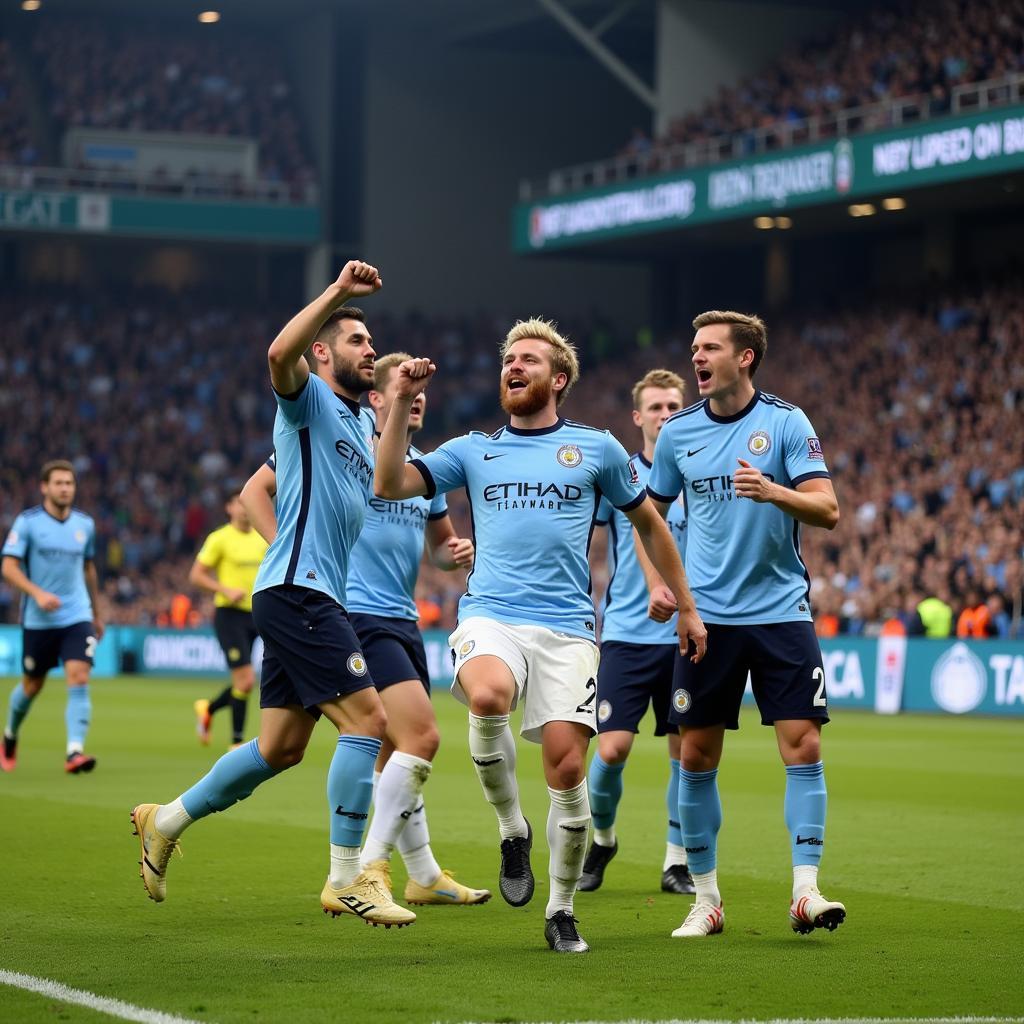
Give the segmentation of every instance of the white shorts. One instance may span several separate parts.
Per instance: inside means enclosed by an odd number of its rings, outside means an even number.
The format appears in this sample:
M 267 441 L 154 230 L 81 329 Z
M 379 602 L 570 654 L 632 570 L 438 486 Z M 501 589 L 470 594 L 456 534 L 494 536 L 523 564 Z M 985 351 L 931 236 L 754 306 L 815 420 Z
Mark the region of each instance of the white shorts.
M 509 667 L 516 685 L 512 708 L 523 702 L 523 717 L 520 731 L 524 739 L 540 743 L 542 726 L 551 721 L 579 722 L 596 734 L 595 698 L 599 653 L 597 646 L 589 640 L 555 632 L 545 627 L 508 624 L 480 616 L 473 616 L 459 624 L 448 640 L 454 654 L 454 678 L 450 691 L 462 704 L 469 704 L 457 675 L 464 664 L 481 655 L 497 656 Z

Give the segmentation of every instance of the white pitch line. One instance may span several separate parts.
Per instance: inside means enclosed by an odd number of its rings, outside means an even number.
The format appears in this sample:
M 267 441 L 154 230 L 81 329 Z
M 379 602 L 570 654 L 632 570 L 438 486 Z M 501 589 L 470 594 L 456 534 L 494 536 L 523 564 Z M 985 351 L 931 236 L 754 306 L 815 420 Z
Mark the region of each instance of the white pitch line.
M 119 1000 L 100 996 L 85 990 L 75 989 L 55 981 L 0 969 L 0 984 L 19 988 L 63 1002 L 75 1004 L 125 1020 L 148 1024 L 203 1024 L 197 1021 L 160 1011 L 147 1009 Z

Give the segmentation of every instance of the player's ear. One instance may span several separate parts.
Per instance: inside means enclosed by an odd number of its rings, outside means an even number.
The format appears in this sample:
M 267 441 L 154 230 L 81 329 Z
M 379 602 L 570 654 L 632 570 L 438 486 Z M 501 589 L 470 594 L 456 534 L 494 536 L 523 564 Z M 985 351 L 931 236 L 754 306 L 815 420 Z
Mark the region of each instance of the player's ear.
M 632 412 L 632 417 L 634 425 L 638 427 L 642 426 L 642 419 L 641 415 L 639 411 L 634 409 Z
M 568 382 L 568 378 L 567 374 L 563 372 L 558 372 L 554 377 L 552 383 L 552 389 L 556 394 L 564 390 Z

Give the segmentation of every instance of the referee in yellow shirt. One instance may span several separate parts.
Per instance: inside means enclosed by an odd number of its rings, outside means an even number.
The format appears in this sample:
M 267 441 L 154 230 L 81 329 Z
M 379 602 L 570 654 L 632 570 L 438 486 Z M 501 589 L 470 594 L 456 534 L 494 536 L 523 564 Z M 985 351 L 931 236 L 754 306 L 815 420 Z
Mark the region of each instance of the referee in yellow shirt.
M 253 529 L 236 490 L 228 497 L 225 507 L 230 522 L 208 535 L 190 570 L 189 579 L 192 584 L 215 594 L 214 629 L 230 669 L 231 683 L 213 700 L 200 699 L 194 702 L 199 742 L 205 745 L 210 742 L 210 725 L 215 712 L 230 705 L 232 712 L 232 746 L 243 743 L 247 700 L 254 683 L 251 650 L 257 634 L 252 615 L 252 592 L 258 568 L 268 547 L 262 537 Z

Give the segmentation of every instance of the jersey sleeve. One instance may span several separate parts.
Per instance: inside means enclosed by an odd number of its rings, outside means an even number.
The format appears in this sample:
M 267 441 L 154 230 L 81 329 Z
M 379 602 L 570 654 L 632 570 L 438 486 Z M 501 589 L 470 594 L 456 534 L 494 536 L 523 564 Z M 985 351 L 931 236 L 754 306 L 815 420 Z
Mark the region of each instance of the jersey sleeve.
M 196 557 L 197 562 L 210 569 L 215 569 L 223 556 L 220 530 L 210 534 L 206 539 Z
M 602 494 L 610 504 L 623 511 L 629 511 L 641 504 L 647 495 L 639 482 L 639 478 L 635 465 L 623 447 L 610 433 L 606 433 L 601 471 L 598 478 Z
M 468 434 L 446 442 L 433 452 L 414 458 L 411 462 L 422 474 L 427 487 L 426 497 L 433 500 L 436 496 L 466 485 L 465 458 L 469 441 Z
M 96 532 L 95 521 L 91 517 L 88 521 L 87 538 L 84 550 L 84 558 L 87 560 L 95 560 L 96 536 Z
M 266 460 L 265 465 L 269 467 L 273 471 L 276 473 L 276 451 L 272 451 Z
M 650 476 L 648 480 L 647 491 L 655 499 L 664 503 L 674 502 L 683 488 L 684 480 L 675 457 L 675 450 L 671 432 L 667 423 L 659 434 L 655 449 Z
M 25 514 L 19 514 L 15 520 L 5 540 L 2 551 L 2 556 L 9 556 L 24 560 L 29 544 L 29 530 Z
M 787 418 L 784 436 L 785 448 L 784 457 L 786 470 L 793 487 L 805 481 L 818 478 L 830 478 L 820 442 L 807 416 L 799 409 L 794 409 Z
M 613 507 L 606 497 L 602 494 L 599 504 L 596 519 L 596 524 L 602 526 L 606 526 L 613 514 Z
M 308 425 L 323 410 L 325 401 L 324 390 L 329 390 L 316 374 L 310 373 L 303 387 L 295 394 L 286 396 L 274 391 L 275 398 L 283 417 L 289 424 L 298 429 Z
M 445 495 L 442 493 L 437 493 L 431 501 L 428 516 L 428 520 L 437 520 L 443 518 L 449 514 L 449 511 Z

